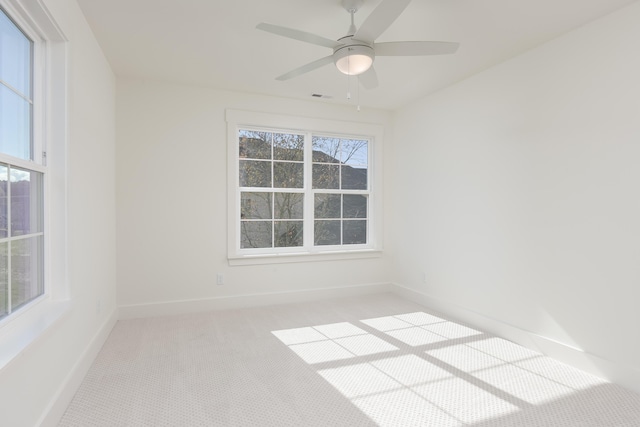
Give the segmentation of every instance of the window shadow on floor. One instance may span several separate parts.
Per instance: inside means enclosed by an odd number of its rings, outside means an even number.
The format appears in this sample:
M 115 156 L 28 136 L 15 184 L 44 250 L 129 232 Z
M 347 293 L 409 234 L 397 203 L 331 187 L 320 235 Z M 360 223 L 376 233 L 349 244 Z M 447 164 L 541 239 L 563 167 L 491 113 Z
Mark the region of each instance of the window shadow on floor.
M 428 425 L 439 426 L 518 426 L 522 427 L 545 426 L 640 426 L 640 396 L 598 378 L 508 341 L 426 312 L 413 312 L 402 314 L 300 328 L 271 331 L 276 337 L 354 405 L 380 426 Z

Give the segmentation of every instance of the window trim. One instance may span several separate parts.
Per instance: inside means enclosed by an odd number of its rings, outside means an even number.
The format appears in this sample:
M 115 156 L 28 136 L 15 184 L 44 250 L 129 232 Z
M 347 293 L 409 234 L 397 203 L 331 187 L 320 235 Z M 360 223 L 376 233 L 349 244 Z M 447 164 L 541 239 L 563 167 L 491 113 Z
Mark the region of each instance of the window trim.
M 342 121 L 296 116 L 228 109 L 226 113 L 227 129 L 227 204 L 228 216 L 227 257 L 230 265 L 243 265 L 300 262 L 380 257 L 382 253 L 382 152 L 384 129 L 381 125 L 366 123 Z M 371 172 L 369 178 L 369 229 L 368 244 L 362 245 L 324 246 L 316 246 L 312 248 L 281 248 L 258 253 L 247 254 L 239 249 L 240 233 L 240 198 L 238 168 L 239 157 L 237 147 L 237 134 L 239 128 L 259 128 L 277 131 L 282 130 L 305 133 L 311 132 L 324 135 L 364 137 L 370 140 L 369 157 Z M 310 208 L 307 202 L 305 206 L 305 214 Z

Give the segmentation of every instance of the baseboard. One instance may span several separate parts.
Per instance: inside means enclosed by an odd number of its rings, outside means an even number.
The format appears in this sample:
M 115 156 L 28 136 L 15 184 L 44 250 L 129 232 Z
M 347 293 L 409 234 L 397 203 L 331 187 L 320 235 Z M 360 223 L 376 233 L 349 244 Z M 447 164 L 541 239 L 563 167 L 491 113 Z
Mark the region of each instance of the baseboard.
M 57 426 L 65 411 L 75 394 L 92 364 L 118 319 L 118 311 L 116 308 L 99 329 L 65 379 L 39 421 L 37 425 L 41 427 L 52 427 Z
M 126 319 L 156 317 L 173 315 L 186 314 L 219 310 L 245 308 L 278 304 L 285 304 L 303 302 L 325 299 L 357 296 L 391 291 L 393 286 L 389 283 L 370 284 L 319 289 L 267 293 L 221 297 L 151 303 L 143 304 L 123 305 L 119 307 L 119 319 Z
M 394 283 L 391 287 L 391 291 L 400 296 L 420 304 L 431 310 L 451 319 L 469 324 L 479 329 L 544 354 L 552 358 L 622 386 L 628 389 L 640 394 L 640 371 L 632 367 L 619 364 L 574 347 L 503 322 L 460 306 L 456 304 Z

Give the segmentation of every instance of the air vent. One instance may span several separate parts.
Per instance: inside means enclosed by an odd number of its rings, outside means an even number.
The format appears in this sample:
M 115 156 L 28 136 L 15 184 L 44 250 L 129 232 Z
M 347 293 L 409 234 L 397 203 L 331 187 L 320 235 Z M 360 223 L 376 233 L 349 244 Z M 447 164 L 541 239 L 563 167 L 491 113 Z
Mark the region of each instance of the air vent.
M 314 93 L 310 96 L 317 98 L 330 99 L 334 98 L 332 96 L 320 94 Z

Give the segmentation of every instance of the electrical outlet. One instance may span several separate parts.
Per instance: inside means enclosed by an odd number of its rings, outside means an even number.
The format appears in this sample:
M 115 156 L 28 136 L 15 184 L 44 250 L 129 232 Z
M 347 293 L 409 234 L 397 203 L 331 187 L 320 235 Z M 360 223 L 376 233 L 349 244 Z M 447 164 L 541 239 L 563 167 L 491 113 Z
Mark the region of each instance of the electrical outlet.
M 216 284 L 219 285 L 223 285 L 224 283 L 224 278 L 223 274 L 218 273 L 216 276 Z

